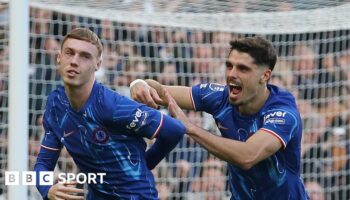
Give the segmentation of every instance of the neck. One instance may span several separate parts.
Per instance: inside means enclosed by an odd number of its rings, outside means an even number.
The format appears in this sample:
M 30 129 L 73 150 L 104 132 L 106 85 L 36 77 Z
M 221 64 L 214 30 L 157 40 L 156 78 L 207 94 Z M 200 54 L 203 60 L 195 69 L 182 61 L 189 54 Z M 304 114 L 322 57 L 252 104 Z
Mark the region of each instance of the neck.
M 261 90 L 263 91 L 257 91 L 257 95 L 251 100 L 246 104 L 239 106 L 238 105 L 238 110 L 241 115 L 252 115 L 258 112 L 264 105 L 268 98 L 270 94 L 270 92 L 266 86 Z
M 94 82 L 95 81 L 91 81 L 82 86 L 73 86 L 65 84 L 65 91 L 70 103 L 71 107 L 76 110 L 78 110 L 82 108 L 87 101 L 91 93 Z

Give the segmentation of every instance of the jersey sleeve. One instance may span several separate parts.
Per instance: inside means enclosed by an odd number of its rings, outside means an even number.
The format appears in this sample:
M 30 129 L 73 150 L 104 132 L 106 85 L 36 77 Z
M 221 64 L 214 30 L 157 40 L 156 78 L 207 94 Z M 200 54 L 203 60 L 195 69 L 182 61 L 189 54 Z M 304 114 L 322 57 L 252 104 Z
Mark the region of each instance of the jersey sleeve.
M 46 113 L 45 112 L 43 120 L 43 124 L 45 132 L 42 141 L 40 150 L 34 167 L 34 171 L 36 171 L 37 177 L 37 181 L 36 186 L 41 195 L 42 195 L 43 199 L 47 199 L 47 195 L 49 190 L 51 186 L 49 185 L 40 185 L 39 178 L 39 176 L 40 172 L 45 171 L 53 171 L 55 167 L 57 161 L 60 154 L 60 151 L 62 147 L 61 143 L 57 137 L 53 132 L 53 130 L 49 123 L 48 114 Z
M 48 150 L 55 151 L 60 151 L 62 147 L 62 143 L 60 142 L 59 137 L 58 139 L 55 133 L 54 135 L 54 129 L 50 124 L 49 114 L 45 113 L 43 119 L 43 126 L 45 131 L 41 144 L 41 148 L 44 148 Z
M 163 123 L 162 126 L 157 135 L 157 138 L 155 142 L 151 147 L 146 153 L 146 157 L 147 165 L 149 169 L 153 169 L 169 152 L 173 150 L 176 146 L 182 139 L 186 131 L 186 129 L 182 123 L 178 120 L 170 117 L 171 116 L 164 115 Z
M 149 138 L 150 139 L 156 137 L 162 127 L 164 118 L 163 114 L 160 112 L 143 104 L 138 103 L 132 100 L 125 97 L 121 97 L 117 103 L 116 101 L 116 106 L 113 111 L 113 126 L 119 129 L 120 128 L 124 129 L 127 132 L 136 136 Z
M 180 121 L 160 112 L 159 111 L 120 95 L 114 95 L 115 99 L 114 105 L 115 105 L 112 116 L 113 120 L 112 125 L 114 130 L 122 131 L 134 136 L 141 137 L 145 137 L 150 139 L 157 138 L 154 144 L 150 147 L 146 153 L 146 161 L 149 169 L 153 169 L 171 150 L 175 148 L 178 143 L 183 137 L 186 131 L 186 129 Z
M 204 111 L 211 114 L 215 114 L 219 109 L 222 105 L 225 100 L 227 100 L 225 94 L 227 91 L 224 85 L 213 83 L 202 83 L 204 84 L 199 84 L 192 87 L 191 93 L 192 103 L 193 101 L 193 106 L 196 111 Z
M 263 125 L 261 129 L 275 136 L 279 139 L 283 146 L 283 148 L 285 148 L 290 140 L 292 139 L 297 130 L 298 126 L 300 126 L 300 123 L 295 113 L 287 109 L 272 109 L 268 111 L 264 114 L 264 116 Z

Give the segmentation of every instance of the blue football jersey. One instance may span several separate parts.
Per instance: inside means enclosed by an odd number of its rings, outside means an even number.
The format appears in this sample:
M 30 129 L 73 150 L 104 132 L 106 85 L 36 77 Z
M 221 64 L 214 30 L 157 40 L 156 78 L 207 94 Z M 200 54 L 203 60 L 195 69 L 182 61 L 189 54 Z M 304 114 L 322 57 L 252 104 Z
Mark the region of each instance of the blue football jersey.
M 75 110 L 71 107 L 63 87 L 58 88 L 49 95 L 45 113 L 44 114 L 44 123 L 45 133 L 41 147 L 44 150 L 39 154 L 37 162 L 38 166 L 44 166 L 49 164 L 56 163 L 60 149 L 64 146 L 73 158 L 82 173 L 106 173 L 103 180 L 103 184 L 89 184 L 87 199 L 95 200 L 118 199 L 158 199 L 154 178 L 151 172 L 147 167 L 145 156 L 145 151 L 147 146 L 144 138 L 154 138 L 162 128 L 163 116 L 160 112 L 122 96 L 100 84 L 95 82 L 90 96 L 83 108 L 79 110 Z M 52 170 L 52 166 L 47 167 Z M 97 179 L 97 183 L 101 181 Z
M 303 182 L 300 177 L 300 167 L 302 127 L 301 119 L 293 96 L 287 91 L 272 85 L 267 85 L 270 91 L 270 95 L 264 106 L 255 114 L 251 116 L 244 116 L 240 114 L 235 106 L 229 103 L 228 98 L 229 92 L 227 86 L 211 83 L 195 85 L 191 91 L 194 108 L 198 111 L 203 111 L 212 114 L 223 137 L 244 142 L 252 135 L 261 129 L 275 136 L 281 143 L 283 147 L 273 155 L 260 162 L 248 170 L 244 170 L 228 162 L 229 180 L 230 188 L 232 195 L 231 199 L 239 200 L 244 199 L 258 199 L 275 200 L 279 199 L 284 200 L 288 199 L 293 200 L 301 200 L 310 198 L 305 190 Z

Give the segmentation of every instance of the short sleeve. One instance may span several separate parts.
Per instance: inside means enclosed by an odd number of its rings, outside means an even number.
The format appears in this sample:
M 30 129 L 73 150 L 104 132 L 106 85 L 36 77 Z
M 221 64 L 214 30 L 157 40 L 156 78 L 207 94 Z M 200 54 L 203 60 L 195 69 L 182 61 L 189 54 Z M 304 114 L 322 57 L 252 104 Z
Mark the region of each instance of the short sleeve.
M 127 132 L 136 136 L 149 138 L 150 139 L 155 137 L 159 131 L 163 123 L 163 115 L 159 111 L 124 97 L 122 97 L 118 103 L 118 104 L 113 112 L 113 122 L 114 126 L 118 129 L 122 128 Z
M 213 83 L 201 83 L 203 84 L 199 84 L 192 87 L 191 94 L 193 105 L 196 111 L 204 111 L 211 114 L 215 114 L 222 106 L 223 102 L 227 101 L 227 95 L 224 95 L 228 92 L 224 85 Z
M 62 144 L 57 136 L 54 132 L 55 130 L 53 125 L 52 124 L 52 120 L 51 120 L 49 111 L 45 111 L 45 113 L 43 117 L 43 126 L 45 131 L 43 137 L 41 145 L 41 147 L 47 149 L 47 150 L 60 151 L 63 145 Z
M 263 125 L 261 129 L 276 136 L 281 142 L 283 146 L 284 149 L 292 137 L 293 139 L 294 134 L 297 130 L 298 125 L 299 127 L 299 122 L 295 114 L 292 112 L 286 109 L 272 109 L 265 113 L 264 116 Z

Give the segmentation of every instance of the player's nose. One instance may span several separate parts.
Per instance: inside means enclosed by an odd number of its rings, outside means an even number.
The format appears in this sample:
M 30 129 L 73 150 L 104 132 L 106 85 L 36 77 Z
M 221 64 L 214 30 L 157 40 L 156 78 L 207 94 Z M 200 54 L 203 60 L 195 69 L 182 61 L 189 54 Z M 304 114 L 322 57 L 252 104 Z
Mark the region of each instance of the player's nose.
M 237 70 L 237 68 L 235 67 L 230 68 L 232 69 L 227 70 L 227 76 L 232 78 L 235 79 L 237 78 L 237 73 L 238 75 Z
M 74 67 L 77 67 L 79 62 L 79 55 L 76 54 L 73 56 L 72 57 L 70 60 L 70 65 Z

